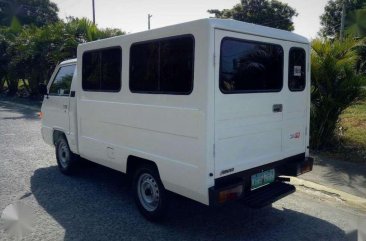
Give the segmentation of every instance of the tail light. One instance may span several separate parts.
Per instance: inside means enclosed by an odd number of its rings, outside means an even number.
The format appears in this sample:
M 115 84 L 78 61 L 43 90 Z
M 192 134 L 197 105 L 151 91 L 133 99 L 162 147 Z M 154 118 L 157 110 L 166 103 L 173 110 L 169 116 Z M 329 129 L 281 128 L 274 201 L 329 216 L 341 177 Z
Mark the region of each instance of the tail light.
M 218 200 L 220 204 L 221 204 L 227 201 L 234 200 L 238 198 L 242 195 L 243 191 L 243 185 L 238 185 L 240 186 L 232 187 L 234 188 L 224 190 L 219 192 L 219 200 Z

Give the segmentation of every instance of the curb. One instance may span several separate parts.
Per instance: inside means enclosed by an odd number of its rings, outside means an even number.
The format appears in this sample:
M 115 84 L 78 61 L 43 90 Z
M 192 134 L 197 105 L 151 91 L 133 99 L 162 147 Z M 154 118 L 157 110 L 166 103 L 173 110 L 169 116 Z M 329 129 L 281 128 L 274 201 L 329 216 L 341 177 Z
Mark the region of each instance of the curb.
M 39 107 L 29 106 L 29 105 L 13 102 L 4 100 L 0 100 L 0 103 L 4 103 L 10 105 L 17 106 L 23 108 L 29 109 L 34 111 L 38 111 L 38 112 L 42 109 Z
M 289 177 L 290 179 L 290 183 L 293 185 L 307 188 L 315 190 L 323 193 L 329 195 L 334 196 L 340 199 L 350 205 L 354 207 L 357 207 L 365 211 L 366 211 L 366 199 L 341 191 L 328 187 L 312 182 L 308 181 L 295 177 Z

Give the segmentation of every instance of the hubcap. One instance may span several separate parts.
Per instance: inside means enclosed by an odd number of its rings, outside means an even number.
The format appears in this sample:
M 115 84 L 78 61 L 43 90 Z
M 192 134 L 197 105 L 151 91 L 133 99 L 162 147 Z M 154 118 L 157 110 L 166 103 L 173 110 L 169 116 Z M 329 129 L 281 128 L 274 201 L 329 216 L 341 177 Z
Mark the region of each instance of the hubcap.
M 67 168 L 69 160 L 69 151 L 66 143 L 62 141 L 59 145 L 58 155 L 60 163 L 63 168 Z
M 158 207 L 159 201 L 159 190 L 158 185 L 156 181 L 153 176 L 147 173 L 144 173 L 139 177 L 137 185 L 138 190 L 138 195 L 140 202 L 145 209 L 149 211 L 153 211 Z

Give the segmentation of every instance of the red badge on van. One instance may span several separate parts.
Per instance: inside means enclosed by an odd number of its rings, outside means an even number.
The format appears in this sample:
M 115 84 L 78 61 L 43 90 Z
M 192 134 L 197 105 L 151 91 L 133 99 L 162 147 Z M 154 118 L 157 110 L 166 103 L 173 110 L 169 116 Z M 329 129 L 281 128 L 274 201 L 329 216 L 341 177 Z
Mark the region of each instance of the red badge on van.
M 290 134 L 290 139 L 299 139 L 301 135 L 300 132 L 295 132 L 297 133 Z

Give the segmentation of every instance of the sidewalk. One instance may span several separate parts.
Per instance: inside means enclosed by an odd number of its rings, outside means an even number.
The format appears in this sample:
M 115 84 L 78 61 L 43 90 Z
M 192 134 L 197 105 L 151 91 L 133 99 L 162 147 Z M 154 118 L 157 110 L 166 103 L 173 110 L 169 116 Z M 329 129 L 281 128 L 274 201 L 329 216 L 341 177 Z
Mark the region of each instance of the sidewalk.
M 366 198 L 366 163 L 353 163 L 344 161 L 334 160 L 326 157 L 320 156 L 315 156 L 314 166 L 313 171 L 300 176 L 299 178 L 322 185 L 338 190 L 363 198 Z

